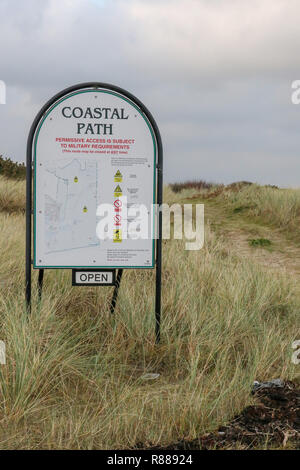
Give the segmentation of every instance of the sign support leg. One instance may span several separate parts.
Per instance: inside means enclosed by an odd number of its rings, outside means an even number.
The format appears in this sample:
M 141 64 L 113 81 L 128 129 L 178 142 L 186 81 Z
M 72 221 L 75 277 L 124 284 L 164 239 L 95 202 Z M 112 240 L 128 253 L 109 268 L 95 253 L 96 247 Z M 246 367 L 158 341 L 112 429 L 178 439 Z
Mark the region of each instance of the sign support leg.
M 158 172 L 157 198 L 159 214 L 158 215 L 158 237 L 156 243 L 156 283 L 155 306 L 155 336 L 156 344 L 160 344 L 161 310 L 161 290 L 162 268 L 162 213 L 163 191 L 163 181 L 162 158 L 162 144 L 160 138 L 158 142 L 159 155 L 159 159 L 157 168 Z
M 30 313 L 31 311 L 31 259 L 28 263 L 27 259 L 28 255 L 26 255 L 26 300 L 27 312 Z
M 111 314 L 115 313 L 114 312 L 117 300 L 118 292 L 120 285 L 123 272 L 123 269 L 119 269 L 118 272 L 115 286 L 111 303 L 110 310 Z
M 39 271 L 38 280 L 38 294 L 39 300 L 41 300 L 43 284 L 44 273 L 44 269 L 40 269 Z
M 160 337 L 161 315 L 161 253 L 161 240 L 158 240 L 157 247 L 157 257 L 156 280 L 156 286 L 155 309 L 155 334 L 156 344 L 160 343 Z

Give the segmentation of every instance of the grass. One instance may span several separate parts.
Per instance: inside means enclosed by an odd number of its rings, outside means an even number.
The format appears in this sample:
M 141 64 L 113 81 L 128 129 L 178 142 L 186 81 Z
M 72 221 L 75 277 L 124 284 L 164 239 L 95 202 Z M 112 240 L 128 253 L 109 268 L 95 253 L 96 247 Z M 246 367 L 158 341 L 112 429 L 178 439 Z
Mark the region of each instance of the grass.
M 236 214 L 241 213 L 248 216 L 252 219 L 264 222 L 287 231 L 299 232 L 300 214 L 300 189 L 284 189 L 273 186 L 260 186 L 256 184 L 251 184 L 247 182 L 238 182 L 227 186 L 221 185 L 217 185 L 211 188 L 202 187 L 194 194 L 194 198 L 200 198 L 210 200 L 215 200 L 218 204 L 222 203 Z
M 8 179 L 4 176 L 0 176 L 0 211 L 8 213 L 18 212 L 25 213 L 25 181 L 21 180 L 14 180 Z
M 252 217 L 258 217 L 269 223 L 281 228 L 289 230 L 299 230 L 300 212 L 300 189 L 281 189 L 270 187 L 264 187 L 256 185 L 244 186 L 239 192 L 231 191 L 225 192 L 224 196 L 226 203 L 234 207 L 244 207 Z
M 257 238 L 259 239 L 250 239 L 249 241 L 249 245 L 253 247 L 269 247 L 273 244 L 272 243 L 269 239 L 261 238 Z
M 197 252 L 184 251 L 184 240 L 163 241 L 163 282 L 162 343 L 157 347 L 154 342 L 154 272 L 149 270 L 125 271 L 115 315 L 111 316 L 109 306 L 112 288 L 72 287 L 69 270 L 46 270 L 42 302 L 38 301 L 34 288 L 32 315 L 27 318 L 24 302 L 24 240 L 25 220 L 21 209 L 24 196 L 22 184 L 0 180 L 0 229 L 0 339 L 6 342 L 7 364 L 0 366 L 0 449 L 118 449 L 133 448 L 139 443 L 146 445 L 165 445 L 183 438 L 192 439 L 225 423 L 252 401 L 250 391 L 253 380 L 266 380 L 277 377 L 295 379 L 299 371 L 291 361 L 291 343 L 300 336 L 297 327 L 300 303 L 295 280 L 281 273 L 268 272 L 257 264 L 230 252 L 224 240 L 207 225 L 204 249 Z M 194 197 L 199 190 L 186 188 L 176 194 L 168 186 L 165 191 L 165 201 L 179 202 L 186 197 Z M 144 373 L 160 373 L 159 379 L 150 381 L 141 380 Z M 35 286 L 38 274 L 34 272 Z

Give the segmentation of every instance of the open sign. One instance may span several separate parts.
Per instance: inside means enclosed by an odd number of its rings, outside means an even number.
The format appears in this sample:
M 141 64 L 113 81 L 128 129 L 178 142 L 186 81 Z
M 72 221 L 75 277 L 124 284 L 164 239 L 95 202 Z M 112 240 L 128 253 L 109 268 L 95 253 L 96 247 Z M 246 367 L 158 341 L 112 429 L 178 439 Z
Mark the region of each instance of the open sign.
M 72 286 L 82 286 L 91 285 L 100 286 L 98 285 L 115 286 L 115 270 L 100 270 L 82 269 L 78 270 L 73 268 L 72 273 Z

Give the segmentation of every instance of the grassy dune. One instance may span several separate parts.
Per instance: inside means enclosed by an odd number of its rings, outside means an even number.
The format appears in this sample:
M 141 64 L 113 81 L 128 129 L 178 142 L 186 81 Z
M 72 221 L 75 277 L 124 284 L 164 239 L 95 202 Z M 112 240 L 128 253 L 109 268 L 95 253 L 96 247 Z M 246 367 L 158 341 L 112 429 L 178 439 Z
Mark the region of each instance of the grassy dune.
M 278 227 L 299 231 L 300 213 L 300 189 L 279 189 L 267 187 L 261 187 L 257 185 L 252 185 L 250 186 L 246 186 L 237 192 L 231 191 L 228 192 L 225 197 L 226 202 L 234 206 L 235 210 L 248 210 L 252 216 L 258 216 Z
M 194 438 L 223 424 L 252 401 L 249 391 L 253 381 L 278 377 L 294 379 L 300 371 L 291 361 L 291 342 L 300 337 L 298 329 L 300 300 L 296 287 L 297 280 L 280 273 L 269 272 L 251 260 L 243 259 L 207 226 L 204 248 L 197 252 L 184 250 L 184 241 L 166 240 L 163 244 L 163 289 L 162 342 L 158 347 L 154 343 L 154 272 L 147 270 L 125 271 L 115 315 L 108 313 L 112 288 L 71 287 L 71 273 L 67 270 L 46 271 L 42 303 L 34 296 L 32 315 L 27 319 L 24 303 L 24 183 L 8 181 L 0 177 L 0 339 L 6 342 L 8 364 L 0 366 L 0 449 L 105 449 L 134 447 L 137 443 L 165 445 L 182 438 Z M 179 202 L 196 196 L 200 190 L 191 188 L 175 193 L 168 186 L 165 191 L 166 202 Z M 260 198 L 252 187 L 236 201 L 233 194 L 228 194 L 228 203 L 242 205 L 250 197 Z M 147 372 L 157 372 L 161 376 L 154 381 L 145 381 L 140 377 Z M 277 206 L 275 190 L 266 208 Z M 294 195 L 292 191 L 288 206 L 293 207 Z M 292 223 L 295 214 L 291 209 L 288 223 Z
M 222 185 L 202 184 L 190 182 L 181 185 L 179 184 L 173 185 L 177 195 L 180 197 L 202 197 L 208 200 L 215 200 L 219 203 L 224 204 L 236 212 L 240 212 L 258 220 L 262 220 L 269 223 L 274 226 L 287 230 L 291 230 L 299 232 L 300 220 L 300 189 L 285 189 L 268 186 L 260 186 L 256 184 L 243 183 L 236 183 L 226 186 Z

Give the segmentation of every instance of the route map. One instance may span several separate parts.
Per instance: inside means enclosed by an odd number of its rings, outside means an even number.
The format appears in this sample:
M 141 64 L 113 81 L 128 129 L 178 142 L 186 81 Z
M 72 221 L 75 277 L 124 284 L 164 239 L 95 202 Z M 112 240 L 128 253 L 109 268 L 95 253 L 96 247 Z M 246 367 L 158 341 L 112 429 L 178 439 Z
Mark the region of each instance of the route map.
M 71 250 L 77 248 L 94 246 L 100 244 L 100 240 L 96 236 L 95 228 L 96 226 L 96 217 L 98 180 L 97 162 L 95 161 L 73 159 L 68 163 L 59 160 L 48 162 L 45 169 L 48 175 L 45 181 L 45 231 L 46 253 L 51 253 L 55 251 L 62 251 Z

